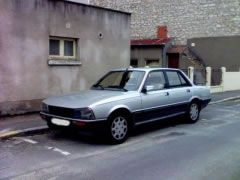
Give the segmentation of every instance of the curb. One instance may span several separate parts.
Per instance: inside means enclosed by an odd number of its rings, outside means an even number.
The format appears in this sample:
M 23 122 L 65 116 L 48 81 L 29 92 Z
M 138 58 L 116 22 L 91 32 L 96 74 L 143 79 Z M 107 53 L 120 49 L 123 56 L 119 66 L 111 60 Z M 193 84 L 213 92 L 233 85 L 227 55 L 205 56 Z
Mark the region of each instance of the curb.
M 234 100 L 240 99 L 240 96 L 234 96 L 236 97 L 231 97 L 220 100 L 208 103 L 210 104 L 208 105 L 216 104 L 229 101 Z
M 0 132 L 0 140 L 5 139 L 6 139 L 16 136 L 30 135 L 32 134 L 45 132 L 49 130 L 48 126 L 38 126 L 40 127 L 29 128 L 21 130 L 14 130 L 3 133 L 1 134 Z

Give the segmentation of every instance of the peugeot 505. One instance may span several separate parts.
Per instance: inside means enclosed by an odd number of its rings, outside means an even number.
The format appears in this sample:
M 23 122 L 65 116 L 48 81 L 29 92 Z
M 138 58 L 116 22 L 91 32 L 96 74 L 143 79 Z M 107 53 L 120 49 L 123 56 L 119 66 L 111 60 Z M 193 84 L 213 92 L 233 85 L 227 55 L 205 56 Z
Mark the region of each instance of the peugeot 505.
M 122 143 L 128 138 L 130 130 L 135 126 L 172 117 L 183 115 L 188 122 L 193 123 L 198 121 L 200 112 L 211 100 L 209 87 L 194 85 L 182 71 L 177 69 L 163 68 L 129 68 L 123 69 L 112 70 L 105 75 L 88 90 L 76 93 L 48 98 L 42 101 L 42 108 L 40 114 L 43 119 L 45 119 L 50 129 L 54 129 L 58 127 L 66 127 L 64 128 L 74 127 L 85 128 L 93 126 L 102 130 L 113 143 Z

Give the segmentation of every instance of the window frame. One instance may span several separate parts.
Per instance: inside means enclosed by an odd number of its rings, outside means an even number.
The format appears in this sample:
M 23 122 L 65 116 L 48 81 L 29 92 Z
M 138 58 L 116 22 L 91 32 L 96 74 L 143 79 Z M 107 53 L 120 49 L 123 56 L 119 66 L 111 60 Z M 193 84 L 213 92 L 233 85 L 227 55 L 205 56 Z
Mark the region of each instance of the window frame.
M 63 59 L 76 60 L 77 58 L 77 46 L 78 40 L 75 38 L 58 37 L 56 37 L 50 36 L 49 39 L 49 52 L 50 50 L 50 40 L 59 40 L 59 55 L 50 55 L 50 52 L 49 55 L 49 59 L 54 59 L 54 60 L 58 59 L 63 60 Z M 64 53 L 64 42 L 67 41 L 72 41 L 73 43 L 73 56 L 65 56 Z

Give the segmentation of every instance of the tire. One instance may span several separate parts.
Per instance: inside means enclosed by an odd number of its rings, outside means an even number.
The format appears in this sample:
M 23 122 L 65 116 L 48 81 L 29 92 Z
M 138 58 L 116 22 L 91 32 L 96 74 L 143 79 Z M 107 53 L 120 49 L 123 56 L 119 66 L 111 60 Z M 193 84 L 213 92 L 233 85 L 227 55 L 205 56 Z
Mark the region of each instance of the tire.
M 126 141 L 129 135 L 130 126 L 129 125 L 129 118 L 125 115 L 123 115 L 119 113 L 110 116 L 109 121 L 107 127 L 108 133 L 107 131 L 108 140 L 109 140 L 111 144 L 120 144 Z
M 200 111 L 200 107 L 198 103 L 196 102 L 192 102 L 189 107 L 186 116 L 188 123 L 196 123 L 199 119 Z

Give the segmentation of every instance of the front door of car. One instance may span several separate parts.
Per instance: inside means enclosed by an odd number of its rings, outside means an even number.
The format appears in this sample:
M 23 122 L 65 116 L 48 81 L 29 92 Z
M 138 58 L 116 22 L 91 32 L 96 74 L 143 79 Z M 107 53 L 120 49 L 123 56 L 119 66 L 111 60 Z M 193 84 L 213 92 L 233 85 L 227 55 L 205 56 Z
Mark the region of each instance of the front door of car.
M 153 71 L 149 73 L 144 86 L 144 92 L 141 93 L 142 107 L 142 108 L 136 115 L 136 124 L 140 124 L 148 121 L 155 120 L 163 116 L 166 116 L 166 111 L 165 106 L 166 108 L 169 103 L 169 95 L 168 90 L 164 87 L 166 86 L 166 82 L 165 77 L 163 71 Z
M 179 71 L 167 70 L 166 73 L 166 75 L 168 83 L 169 101 L 169 102 L 171 105 L 171 109 L 172 113 L 185 113 L 188 108 L 189 103 L 192 96 L 192 90 L 191 85 L 188 81 Z

